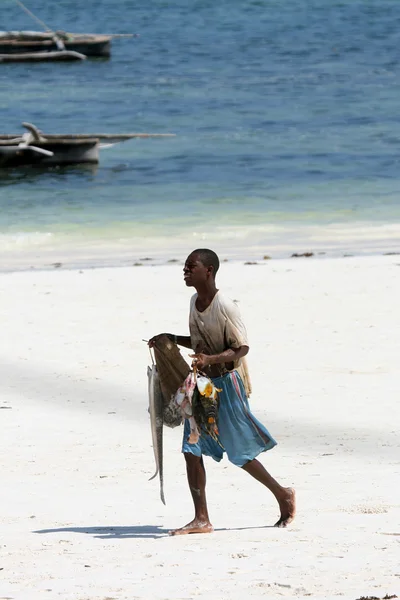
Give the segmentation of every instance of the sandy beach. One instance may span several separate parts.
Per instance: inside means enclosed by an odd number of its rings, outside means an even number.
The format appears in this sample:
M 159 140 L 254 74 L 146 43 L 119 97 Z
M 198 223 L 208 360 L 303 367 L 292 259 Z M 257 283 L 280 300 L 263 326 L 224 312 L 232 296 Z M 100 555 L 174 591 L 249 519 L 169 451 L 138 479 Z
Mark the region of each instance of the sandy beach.
M 273 497 L 243 471 L 223 462 L 206 461 L 210 515 L 216 531 L 213 535 L 170 537 L 167 530 L 185 524 L 193 517 L 183 458 L 180 452 L 182 429 L 165 429 L 165 506 L 160 502 L 157 480 L 147 481 L 155 471 L 149 422 L 146 372 L 150 352 L 142 340 L 163 331 L 186 335 L 190 290 L 183 285 L 181 264 L 96 269 L 32 271 L 0 274 L 1 355 L 0 444 L 1 491 L 0 536 L 0 599 L 59 599 L 84 600 L 183 599 L 304 598 L 355 600 L 363 596 L 400 595 L 400 443 L 399 439 L 400 255 L 339 258 L 299 258 L 260 261 L 253 265 L 230 261 L 222 264 L 217 283 L 227 296 L 238 301 L 250 338 L 249 364 L 253 381 L 252 410 L 278 440 L 278 446 L 260 459 L 282 484 L 297 488 L 298 516 L 286 531 L 271 527 L 279 515 Z

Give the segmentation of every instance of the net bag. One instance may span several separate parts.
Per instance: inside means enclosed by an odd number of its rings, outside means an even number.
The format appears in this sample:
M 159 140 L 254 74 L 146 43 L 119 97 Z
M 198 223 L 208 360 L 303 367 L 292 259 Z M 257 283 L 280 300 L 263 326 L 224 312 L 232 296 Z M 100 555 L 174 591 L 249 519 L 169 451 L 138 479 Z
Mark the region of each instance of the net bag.
M 173 428 L 182 424 L 183 419 L 180 409 L 176 404 L 174 398 L 177 391 L 190 372 L 190 368 L 188 364 L 182 356 L 177 345 L 172 342 L 165 334 L 158 337 L 153 349 L 155 360 L 159 377 L 164 404 L 163 419 L 166 426 Z

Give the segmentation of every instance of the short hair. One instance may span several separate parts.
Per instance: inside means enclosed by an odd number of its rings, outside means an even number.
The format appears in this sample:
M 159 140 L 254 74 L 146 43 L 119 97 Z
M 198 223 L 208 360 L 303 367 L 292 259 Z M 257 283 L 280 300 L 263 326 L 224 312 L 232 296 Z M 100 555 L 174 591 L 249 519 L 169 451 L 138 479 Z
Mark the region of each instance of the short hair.
M 204 266 L 208 267 L 212 266 L 214 270 L 214 274 L 216 274 L 219 268 L 220 264 L 219 258 L 215 252 L 209 249 L 196 249 L 190 254 L 197 255 Z

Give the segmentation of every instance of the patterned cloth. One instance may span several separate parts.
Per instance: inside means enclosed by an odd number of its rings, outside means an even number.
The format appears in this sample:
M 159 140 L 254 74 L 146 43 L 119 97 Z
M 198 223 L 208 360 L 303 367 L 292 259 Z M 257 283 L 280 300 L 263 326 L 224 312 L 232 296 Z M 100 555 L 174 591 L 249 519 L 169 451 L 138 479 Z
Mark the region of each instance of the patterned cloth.
M 271 449 L 277 444 L 268 431 L 251 413 L 242 380 L 238 372 L 234 370 L 220 377 L 212 378 L 214 385 L 222 390 L 219 394 L 218 426 L 219 432 L 218 442 L 202 431 L 199 441 L 195 444 L 189 444 L 190 426 L 187 418 L 185 422 L 182 449 L 182 453 L 190 453 L 199 457 L 203 455 L 210 456 L 215 460 L 219 462 L 223 457 L 225 451 L 230 462 L 240 467 L 257 457 L 260 453 Z

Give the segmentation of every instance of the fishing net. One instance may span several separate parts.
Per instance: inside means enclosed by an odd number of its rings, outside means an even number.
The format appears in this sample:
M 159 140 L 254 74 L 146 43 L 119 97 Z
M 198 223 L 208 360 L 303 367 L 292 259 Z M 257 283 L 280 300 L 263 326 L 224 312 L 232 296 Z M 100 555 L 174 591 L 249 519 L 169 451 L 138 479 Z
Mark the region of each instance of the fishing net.
M 164 402 L 164 412 L 163 416 L 165 425 L 172 428 L 181 425 L 182 421 L 182 417 L 180 409 L 175 402 L 174 397 L 178 389 L 186 378 L 190 371 L 189 365 L 183 358 L 177 345 L 172 342 L 166 335 L 158 336 L 153 350 L 156 364 L 160 380 L 161 389 Z

